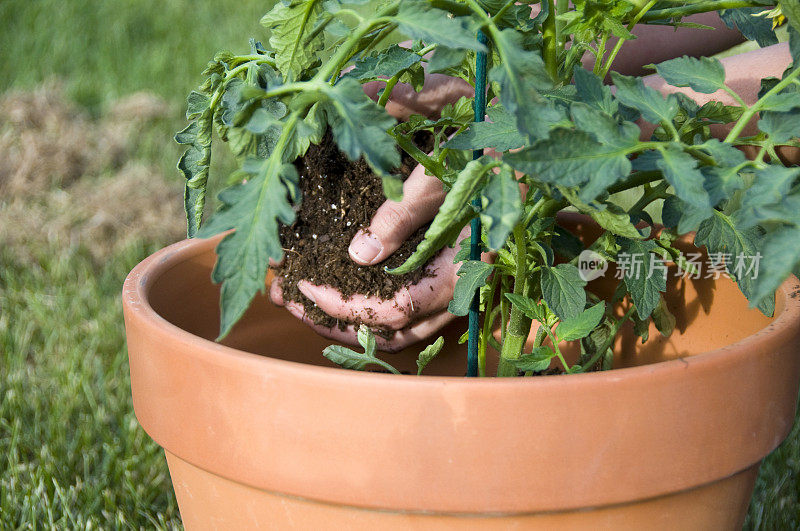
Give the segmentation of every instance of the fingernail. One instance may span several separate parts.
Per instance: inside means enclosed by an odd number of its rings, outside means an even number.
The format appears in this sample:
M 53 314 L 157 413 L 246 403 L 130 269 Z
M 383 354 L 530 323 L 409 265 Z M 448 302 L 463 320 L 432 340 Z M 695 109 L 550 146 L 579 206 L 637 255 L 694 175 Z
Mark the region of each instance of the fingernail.
M 349 247 L 349 253 L 356 261 L 370 265 L 381 252 L 383 247 L 380 241 L 372 233 L 362 231 L 355 236 Z

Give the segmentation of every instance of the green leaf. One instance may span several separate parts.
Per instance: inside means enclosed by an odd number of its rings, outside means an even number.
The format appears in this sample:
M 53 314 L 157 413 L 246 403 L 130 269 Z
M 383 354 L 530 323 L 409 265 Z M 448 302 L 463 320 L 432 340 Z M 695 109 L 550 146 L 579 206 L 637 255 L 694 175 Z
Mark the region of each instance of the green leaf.
M 725 87 L 725 70 L 722 64 L 718 59 L 709 57 L 693 57 L 683 56 L 660 63 L 656 67 L 658 74 L 662 76 L 668 84 L 678 87 L 690 87 L 697 92 L 710 94 Z
M 577 268 L 571 264 L 559 264 L 554 267 L 543 267 L 540 281 L 543 298 L 549 307 L 560 319 L 565 320 L 575 317 L 583 311 L 586 301 L 586 295 L 583 289 L 587 282 L 582 279 Z
M 537 179 L 549 183 L 564 186 L 576 186 L 590 182 L 592 194 L 602 190 L 630 173 L 631 164 L 627 157 L 628 149 L 599 143 L 588 133 L 582 131 L 563 129 L 554 129 L 549 137 L 519 151 L 503 155 L 503 160 L 516 169 L 532 175 Z M 595 198 L 581 194 L 581 198 L 586 202 Z
M 489 174 L 489 182 L 483 190 L 481 196 L 482 207 L 480 217 L 487 234 L 487 243 L 490 249 L 497 250 L 504 245 L 508 236 L 521 217 L 522 209 L 522 201 L 520 188 L 513 171 L 505 167 L 498 173 Z
M 323 355 L 328 359 L 340 366 L 346 369 L 357 370 L 362 370 L 368 365 L 377 365 L 382 367 L 395 374 L 401 374 L 398 370 L 375 356 L 376 347 L 375 342 L 375 338 L 371 330 L 364 325 L 360 325 L 358 332 L 358 340 L 366 352 L 360 353 L 348 348 L 337 345 L 333 345 L 326 347 L 323 351 Z
M 702 209 L 710 209 L 710 202 L 708 193 L 703 186 L 704 176 L 697 168 L 697 161 L 691 156 L 685 153 L 678 144 L 672 143 L 658 151 L 661 157 L 655 164 L 662 171 L 667 181 L 674 187 L 676 195 L 689 205 Z
M 532 352 L 528 354 L 524 354 L 517 359 L 510 360 L 517 370 L 527 372 L 538 372 L 548 370 L 551 360 L 556 354 L 548 347 L 540 346 L 534 348 Z
M 624 270 L 624 282 L 627 289 L 630 293 L 638 315 L 640 319 L 647 319 L 659 303 L 660 293 L 666 290 L 666 271 L 659 268 L 656 263 L 664 264 L 657 255 L 651 252 L 657 249 L 657 244 L 651 240 L 639 240 L 619 239 L 621 250 L 617 257 L 617 266 Z
M 213 122 L 211 110 L 207 108 L 197 118 L 184 129 L 175 135 L 175 141 L 180 144 L 189 144 L 188 148 L 178 162 L 177 168 L 185 178 L 184 199 L 184 206 L 187 222 L 187 236 L 191 238 L 195 236 L 202 222 L 210 163 Z
M 665 226 L 672 228 L 676 228 L 679 234 L 685 234 L 689 232 L 696 231 L 702 221 L 710 217 L 713 213 L 713 209 L 696 208 L 684 202 L 676 196 L 668 196 L 665 201 L 662 208 L 662 220 Z
M 265 281 L 269 259 L 280 261 L 283 254 L 278 232 L 280 223 L 287 225 L 294 221 L 296 215 L 288 198 L 295 195 L 298 177 L 295 167 L 291 164 L 284 163 L 277 153 L 265 160 L 249 159 L 243 169 L 254 175 L 247 182 L 224 190 L 218 197 L 223 206 L 198 232 L 197 237 L 206 238 L 234 228 L 217 246 L 218 258 L 211 277 L 215 283 L 222 283 L 221 298 L 221 319 L 219 339 L 224 338 L 245 312 L 256 293 L 265 291 Z
M 469 163 L 459 174 L 453 186 L 446 196 L 444 201 L 432 223 L 426 232 L 423 240 L 412 255 L 401 265 L 396 268 L 387 271 L 392 274 L 403 274 L 414 270 L 426 263 L 431 257 L 443 247 L 453 242 L 463 228 L 476 214 L 470 203 L 472 199 L 483 186 L 486 181 L 487 173 L 494 165 L 490 158 L 483 157 Z
M 762 47 L 770 46 L 779 42 L 772 28 L 772 24 L 771 20 L 763 16 L 758 16 L 758 14 L 764 11 L 767 6 L 758 6 L 756 7 L 747 7 L 732 9 L 724 9 L 719 12 L 721 18 L 727 26 L 732 29 L 736 28 L 749 40 L 755 40 Z
M 327 98 L 323 105 L 335 139 L 338 146 L 351 160 L 357 160 L 363 155 L 372 168 L 380 175 L 389 175 L 392 170 L 400 165 L 400 156 L 393 139 L 385 132 L 395 124 L 395 120 L 365 94 L 360 84 L 354 78 L 344 77 L 333 87 L 325 85 L 324 91 Z
M 800 261 L 800 226 L 783 226 L 768 235 L 763 245 L 761 262 L 758 278 L 753 281 L 752 298 L 748 297 L 752 306 L 758 306 L 762 311 L 763 301 L 773 301 L 774 305 L 774 293 L 786 278 L 796 270 Z M 767 302 L 767 309 L 770 310 L 769 302 Z
M 778 144 L 787 142 L 791 139 L 800 136 L 800 110 L 795 110 L 791 112 L 765 112 L 762 114 L 758 124 L 759 129 L 768 135 L 771 142 Z
M 390 77 L 407 70 L 416 64 L 420 63 L 421 58 L 416 52 L 399 46 L 395 44 L 388 48 L 372 55 L 360 59 L 355 63 L 355 67 L 346 75 L 356 79 L 362 83 L 375 80 L 383 76 Z
M 506 293 L 505 296 L 511 303 L 526 315 L 530 319 L 538 321 L 546 326 L 547 320 L 548 322 L 546 309 L 536 301 L 534 299 L 513 293 Z
M 451 17 L 448 12 L 430 7 L 427 2 L 420 0 L 402 0 L 398 14 L 391 18 L 398 23 L 400 32 L 413 39 L 418 39 L 430 43 L 435 43 L 455 49 L 467 49 L 483 51 L 487 48 L 478 42 L 474 31 L 468 27 L 465 19 L 461 17 Z
M 490 121 L 472 123 L 467 130 L 454 137 L 446 143 L 445 147 L 453 149 L 470 150 L 492 148 L 499 152 L 522 147 L 525 143 L 525 139 L 519 132 L 514 118 L 500 106 L 490 106 L 487 112 Z
M 644 119 L 652 123 L 671 122 L 678 112 L 678 105 L 677 98 L 673 95 L 669 95 L 666 99 L 655 89 L 645 86 L 641 78 L 625 76 L 612 71 L 612 79 L 617 88 L 616 97 L 620 102 L 641 112 Z
M 586 336 L 599 324 L 605 313 L 605 303 L 601 301 L 572 318 L 562 321 L 556 329 L 556 334 L 559 340 L 564 341 L 570 341 L 582 338 Z
M 418 369 L 417 375 L 421 375 L 426 366 L 439 354 L 443 347 L 444 343 L 444 339 L 441 335 L 434 343 L 428 346 L 420 353 L 416 362 Z
M 618 103 L 613 97 L 610 87 L 604 85 L 601 79 L 588 70 L 580 66 L 575 66 L 574 73 L 575 84 L 580 101 L 597 109 L 611 116 L 615 115 L 619 110 Z
M 186 119 L 191 120 L 198 117 L 209 109 L 210 99 L 208 95 L 195 91 L 191 91 L 187 98 L 187 104 Z
M 652 314 L 652 319 L 656 327 L 663 336 L 667 337 L 671 335 L 676 325 L 676 318 L 670 311 L 663 296 L 659 297 L 659 302 Z
M 318 0 L 294 0 L 290 2 L 277 2 L 273 8 L 261 19 L 261 24 L 272 32 L 269 42 L 275 53 L 276 64 L 284 76 L 284 80 L 291 81 L 300 79 L 303 71 L 312 66 L 318 59 L 316 54 L 324 48 L 324 36 L 321 32 L 309 40 L 304 37 L 313 27 L 322 11 L 322 2 Z
M 546 101 L 538 91 L 552 89 L 552 81 L 546 71 L 543 60 L 536 52 L 528 51 L 523 48 L 520 34 L 512 29 L 505 29 L 493 35 L 494 45 L 501 58 L 501 63 L 490 70 L 489 79 L 500 86 L 500 98 L 504 107 L 511 115 L 515 116 L 519 131 L 533 138 L 546 137 L 551 127 L 565 118 L 562 111 Z
M 384 196 L 389 200 L 398 202 L 402 200 L 403 194 L 403 181 L 395 176 L 382 176 L 382 184 Z
M 787 219 L 771 219 L 772 209 L 764 209 L 770 206 L 782 203 L 789 195 L 791 189 L 800 174 L 800 167 L 786 167 L 775 165 L 770 165 L 755 172 L 755 179 L 752 185 L 744 192 L 740 209 L 733 214 L 734 224 L 742 229 L 749 228 L 764 221 L 792 221 Z
M 796 0 L 781 0 L 779 4 L 782 14 L 786 16 L 791 27 L 795 32 L 800 31 L 800 1 Z
M 493 269 L 493 265 L 476 260 L 468 260 L 463 262 L 457 273 L 459 277 L 454 290 L 453 300 L 449 303 L 448 310 L 451 314 L 459 316 L 467 315 L 472 301 L 478 288 L 484 286 L 489 275 Z
M 467 57 L 467 51 L 458 49 L 449 48 L 445 46 L 439 45 L 437 47 L 428 63 L 428 73 L 448 73 L 462 65 Z
M 787 112 L 800 107 L 800 96 L 795 92 L 781 92 L 762 99 L 759 104 L 759 111 Z
M 760 251 L 761 233 L 758 227 L 741 229 L 732 218 L 727 216 L 723 213 L 715 210 L 714 215 L 702 222 L 697 231 L 694 242 L 698 246 L 706 246 L 710 255 L 718 253 L 730 255 L 730 261 L 726 262 L 726 269 L 731 276 L 736 279 L 740 289 L 752 304 L 757 304 L 759 309 L 768 316 L 772 315 L 774 308 L 774 297 L 759 299 L 760 293 L 756 293 L 754 279 L 747 275 L 740 275 L 738 279 L 735 270 L 738 257 L 755 257 Z
M 631 221 L 630 216 L 618 206 L 614 204 L 608 204 L 603 206 L 606 208 L 597 208 L 584 202 L 578 197 L 576 193 L 569 189 L 558 187 L 559 191 L 563 194 L 568 201 L 582 213 L 590 216 L 603 228 L 616 235 L 632 239 L 641 239 L 642 237 Z

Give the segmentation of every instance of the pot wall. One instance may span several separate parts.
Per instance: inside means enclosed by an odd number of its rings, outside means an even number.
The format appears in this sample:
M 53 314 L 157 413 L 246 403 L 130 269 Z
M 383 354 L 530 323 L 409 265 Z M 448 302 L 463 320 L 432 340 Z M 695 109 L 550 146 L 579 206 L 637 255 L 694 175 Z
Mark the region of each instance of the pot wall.
M 661 349 L 680 356 L 672 361 L 599 373 L 530 379 L 470 380 L 459 377 L 421 377 L 362 373 L 306 364 L 326 364 L 320 350 L 327 344 L 282 310 L 260 298 L 224 346 L 208 341 L 217 335 L 217 290 L 208 281 L 216 240 L 177 243 L 145 260 L 127 278 L 123 294 L 135 411 L 143 427 L 166 450 L 185 522 L 212 525 L 212 516 L 240 518 L 252 507 L 262 507 L 279 528 L 317 513 L 326 527 L 339 527 L 333 519 L 346 509 L 360 522 L 386 514 L 386 524 L 428 521 L 422 515 L 454 526 L 467 520 L 453 515 L 501 514 L 518 523 L 544 522 L 541 513 L 580 511 L 563 522 L 579 524 L 587 513 L 602 518 L 637 500 L 655 509 L 647 518 L 676 524 L 671 515 L 686 514 L 702 528 L 725 528 L 741 523 L 759 461 L 784 439 L 793 421 L 800 363 L 798 348 L 800 313 L 798 280 L 787 281 L 778 293 L 776 318 L 767 324 L 739 298 L 737 312 L 716 318 L 719 301 L 729 308 L 738 292 L 732 282 L 720 282 L 711 290 L 710 305 L 698 304 L 686 324 L 729 342 L 727 346 L 686 358 L 687 350 Z M 463 356 L 455 348 L 437 361 L 436 373 L 463 374 Z M 630 516 L 609 517 L 610 525 L 640 522 L 633 508 Z M 414 361 L 417 351 L 389 359 L 400 367 Z M 456 322 L 447 333 L 456 338 L 466 325 Z M 687 490 L 711 497 L 697 503 Z M 719 346 L 693 345 L 694 354 Z M 703 520 L 692 507 L 705 507 Z M 218 498 L 228 491 L 232 499 Z

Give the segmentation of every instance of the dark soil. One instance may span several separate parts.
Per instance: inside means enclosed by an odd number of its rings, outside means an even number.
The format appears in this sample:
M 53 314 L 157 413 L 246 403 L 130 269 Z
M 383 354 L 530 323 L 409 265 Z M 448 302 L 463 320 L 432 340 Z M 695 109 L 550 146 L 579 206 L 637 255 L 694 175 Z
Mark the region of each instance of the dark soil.
M 312 145 L 304 156 L 295 163 L 299 173 L 302 202 L 294 225 L 281 228 L 281 239 L 285 254 L 284 262 L 275 272 L 284 278 L 283 295 L 285 300 L 302 303 L 308 317 L 316 323 L 328 327 L 336 325 L 343 329 L 347 324 L 359 324 L 355 316 L 350 323 L 342 322 L 327 315 L 301 293 L 297 286 L 298 281 L 305 280 L 315 285 L 329 285 L 341 292 L 346 299 L 357 293 L 389 300 L 403 285 L 415 283 L 431 273 L 422 268 L 405 275 L 389 275 L 383 268 L 399 266 L 412 254 L 423 237 L 428 225 L 421 227 L 391 256 L 380 264 L 373 266 L 361 266 L 352 261 L 348 252 L 350 242 L 359 229 L 368 227 L 375 212 L 385 200 L 381 178 L 374 174 L 363 159 L 353 162 L 340 152 L 329 131 L 319 145 Z M 412 158 L 404 154 L 398 173 L 404 178 L 408 176 L 416 163 Z

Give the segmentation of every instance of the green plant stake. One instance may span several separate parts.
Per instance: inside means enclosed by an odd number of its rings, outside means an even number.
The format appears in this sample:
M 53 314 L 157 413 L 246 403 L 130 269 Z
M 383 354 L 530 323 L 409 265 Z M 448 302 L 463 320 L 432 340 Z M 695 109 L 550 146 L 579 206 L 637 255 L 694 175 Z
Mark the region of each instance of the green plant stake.
M 478 376 L 478 350 L 480 330 L 479 324 L 480 308 L 480 287 L 475 292 L 468 314 L 468 365 L 467 376 L 472 377 Z M 476 72 L 474 110 L 474 122 L 483 122 L 486 109 L 487 56 L 485 52 L 477 52 L 476 57 Z M 479 217 L 475 217 L 470 223 L 470 260 L 481 260 L 481 222 Z M 478 32 L 478 41 L 482 44 L 487 45 L 487 39 L 483 32 Z M 483 149 L 475 149 L 473 153 L 473 160 L 480 158 L 483 154 Z M 477 208 L 482 207 L 479 197 L 472 200 L 473 206 Z

